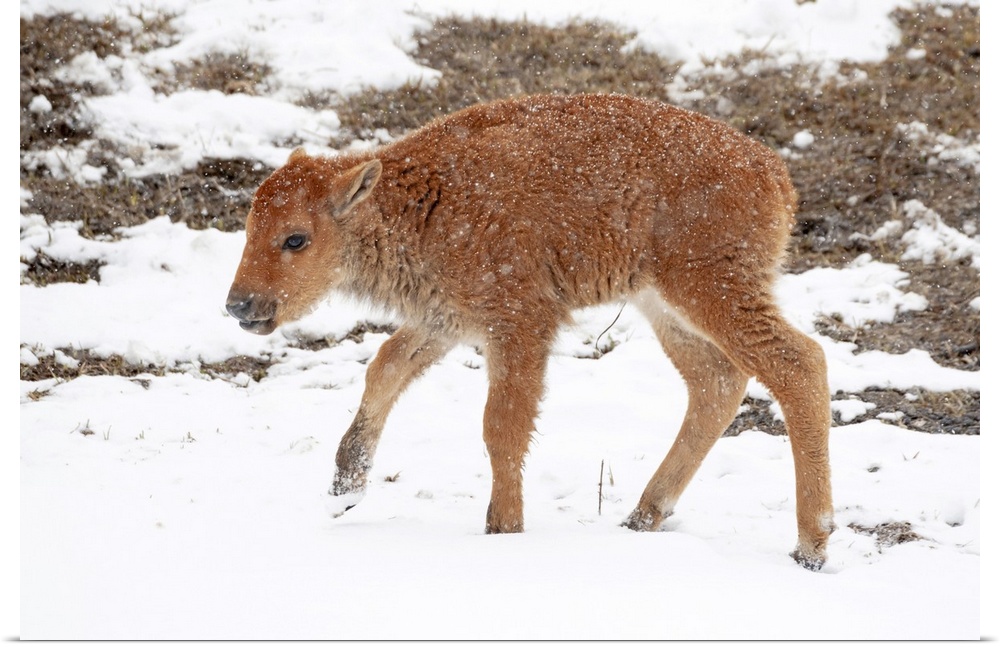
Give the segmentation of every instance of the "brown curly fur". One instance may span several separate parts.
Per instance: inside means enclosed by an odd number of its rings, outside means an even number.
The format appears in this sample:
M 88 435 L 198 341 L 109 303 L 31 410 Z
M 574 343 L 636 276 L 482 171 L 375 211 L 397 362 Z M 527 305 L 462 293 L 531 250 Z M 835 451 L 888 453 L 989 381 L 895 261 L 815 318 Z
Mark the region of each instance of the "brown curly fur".
M 668 514 L 712 445 L 734 418 L 750 375 L 759 378 L 781 404 L 791 439 L 796 476 L 799 542 L 793 556 L 807 568 L 820 568 L 833 524 L 828 451 L 830 412 L 825 359 L 818 345 L 785 322 L 773 300 L 772 285 L 786 248 L 797 202 L 785 165 L 773 151 L 715 120 L 660 103 L 621 95 L 527 96 L 474 106 L 437 120 L 380 150 L 322 158 L 298 151 L 257 190 L 247 222 L 247 243 L 227 304 L 246 329 L 263 334 L 305 313 L 331 290 L 339 290 L 397 310 L 405 322 L 380 350 L 368 370 L 365 392 L 354 423 L 341 443 L 332 493 L 362 492 L 381 431 L 393 403 L 410 382 L 457 343 L 474 343 L 484 349 L 491 383 L 484 415 L 484 436 L 493 469 L 493 489 L 486 522 L 487 533 L 523 530 L 522 468 L 542 393 L 547 357 L 559 326 L 567 322 L 573 309 L 621 299 L 633 301 L 650 320 L 664 348 L 689 386 L 689 408 L 677 439 L 624 525 L 637 530 L 655 529 Z

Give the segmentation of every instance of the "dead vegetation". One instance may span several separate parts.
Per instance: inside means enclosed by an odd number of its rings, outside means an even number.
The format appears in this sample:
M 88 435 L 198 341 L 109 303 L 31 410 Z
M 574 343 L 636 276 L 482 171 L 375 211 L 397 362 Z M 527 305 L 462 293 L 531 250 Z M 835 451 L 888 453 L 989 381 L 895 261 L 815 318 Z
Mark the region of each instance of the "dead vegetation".
M 309 350 L 321 350 L 338 346 L 346 341 L 361 343 L 367 334 L 393 334 L 398 327 L 391 324 L 384 324 L 361 321 L 343 336 L 329 336 L 313 339 L 299 338 L 293 343 L 293 347 Z
M 22 272 L 22 283 L 29 283 L 39 286 L 45 286 L 51 283 L 67 282 L 78 283 L 86 283 L 90 281 L 99 281 L 99 274 L 102 263 L 98 261 L 93 261 L 86 263 L 72 263 L 52 258 L 40 249 L 30 261 L 22 261 L 26 267 Z
M 872 527 L 865 526 L 855 523 L 847 525 L 856 533 L 874 537 L 879 552 L 888 547 L 913 541 L 918 541 L 924 538 L 912 530 L 911 522 L 884 522 Z
M 255 357 L 244 355 L 238 355 L 221 362 L 199 363 L 195 368 L 189 365 L 167 366 L 131 363 L 121 355 L 99 356 L 86 349 L 70 348 L 59 348 L 52 351 L 43 351 L 22 346 L 34 354 L 37 362 L 20 364 L 20 380 L 39 381 L 51 379 L 68 380 L 83 376 L 110 375 L 132 378 L 146 374 L 158 376 L 173 372 L 189 372 L 194 368 L 202 374 L 214 378 L 230 380 L 243 374 L 256 383 L 264 379 L 275 358 L 267 355 Z M 315 351 L 335 347 L 348 342 L 361 343 L 367 334 L 390 334 L 396 331 L 396 325 L 362 321 L 341 337 L 300 338 L 291 343 L 291 347 Z
M 910 429 L 932 433 L 957 434 L 978 434 L 980 426 L 980 393 L 976 391 L 959 391 L 937 392 L 920 389 L 897 390 L 870 388 L 856 395 L 858 399 L 876 405 L 870 411 L 851 420 L 852 423 L 878 418 L 890 424 L 894 424 Z M 833 399 L 843 399 L 844 393 L 837 393 Z
M 762 432 L 772 435 L 786 435 L 784 423 L 775 417 L 770 408 L 772 401 L 754 398 L 748 395 L 745 398 L 735 419 L 723 434 L 724 438 L 738 435 L 744 431 L 753 430 Z
M 980 393 L 976 391 L 955 391 L 937 392 L 918 388 L 903 390 L 869 388 L 862 392 L 850 394 L 839 392 L 833 395 L 833 401 L 851 399 L 869 403 L 875 406 L 862 414 L 845 421 L 834 411 L 833 426 L 852 424 L 874 419 L 906 428 L 930 433 L 968 435 L 978 434 L 980 427 Z M 723 436 L 735 436 L 747 430 L 756 430 L 772 435 L 786 435 L 785 424 L 772 413 L 772 402 L 747 396 L 735 420 L 725 432 Z
M 777 148 L 790 147 L 789 167 L 801 197 L 799 217 L 788 266 L 795 273 L 819 266 L 841 266 L 865 252 L 884 262 L 899 263 L 902 250 L 898 245 L 866 239 L 888 220 L 901 220 L 899 204 L 915 198 L 938 213 L 949 227 L 979 234 L 979 167 L 935 161 L 928 155 L 928 142 L 907 136 L 900 124 L 925 123 L 930 131 L 978 145 L 980 115 L 979 8 L 966 6 L 942 8 L 931 5 L 893 12 L 893 16 L 903 33 L 902 41 L 881 63 L 841 64 L 836 75 L 825 78 L 816 66 L 802 63 L 777 67 L 764 52 L 747 52 L 721 60 L 721 65 L 687 84 L 686 91 L 696 89 L 705 96 L 688 101 L 689 107 L 723 119 Z M 901 314 L 893 323 L 848 330 L 832 325 L 822 331 L 840 340 L 847 336 L 863 350 L 879 349 L 898 353 L 917 347 L 928 351 L 940 364 L 961 369 L 979 369 L 979 315 L 967 306 L 979 292 L 979 271 L 962 261 L 936 266 L 904 261 L 900 266 L 911 275 L 908 289 L 923 295 L 930 302 L 927 310 Z M 812 134 L 816 141 L 804 151 L 790 145 L 796 133 L 805 130 Z
M 102 182 L 80 184 L 41 164 L 26 165 L 22 157 L 21 186 L 31 192 L 27 210 L 44 215 L 48 221 L 67 220 L 83 221 L 83 236 L 113 236 L 117 228 L 137 225 L 162 215 L 197 229 L 211 227 L 231 232 L 242 228 L 253 191 L 272 170 L 253 160 L 206 158 L 192 170 L 176 175 L 155 174 L 138 179 L 124 174 L 118 160 L 129 155 L 109 142 L 98 141 L 88 149 L 87 164 L 105 171 Z M 81 53 L 92 52 L 100 58 L 130 50 L 146 50 L 172 43 L 172 15 L 155 13 L 136 15 L 139 29 L 131 29 L 109 20 L 99 24 L 65 14 L 21 20 L 21 153 L 76 145 L 94 136 L 81 105 L 88 99 L 106 91 L 90 83 L 77 84 L 60 81 L 55 71 Z M 254 94 L 270 73 L 268 66 L 250 60 L 247 54 L 211 54 L 201 60 L 177 66 L 168 76 L 160 70 L 153 73 L 159 80 L 156 91 L 168 93 L 187 88 Z M 67 278 L 79 273 L 72 268 Z
M 176 175 L 157 174 L 140 178 L 132 178 L 122 175 L 98 184 L 79 185 L 71 179 L 54 177 L 43 170 L 22 175 L 22 185 L 33 193 L 28 205 L 32 212 L 44 215 L 48 221 L 70 220 L 83 221 L 81 233 L 87 237 L 114 236 L 118 228 L 138 225 L 164 215 L 176 222 L 183 222 L 196 229 L 214 228 L 226 231 L 242 230 L 254 189 L 274 170 L 256 162 L 243 159 L 219 159 L 205 158 L 191 171 Z
M 898 313 L 892 324 L 864 325 L 856 328 L 830 317 L 822 317 L 815 322 L 817 330 L 831 338 L 856 344 L 858 352 L 880 350 L 891 353 L 904 353 L 914 348 L 927 350 L 936 363 L 949 367 L 966 370 L 980 370 L 980 321 L 978 313 L 970 310 L 969 303 L 980 293 L 979 270 L 963 264 L 925 266 L 919 263 L 905 262 L 899 266 L 911 275 L 911 283 L 906 289 L 928 298 L 929 308 L 919 311 L 909 311 Z
M 266 377 L 268 369 L 272 364 L 271 357 L 254 357 L 243 355 L 239 355 L 217 363 L 202 363 L 199 368 L 202 374 L 219 379 L 231 379 L 239 375 L 247 375 L 253 382 L 258 382 Z
M 571 22 L 561 27 L 548 27 L 524 21 L 503 21 L 495 19 L 447 17 L 438 19 L 415 37 L 417 46 L 411 55 L 418 63 L 441 72 L 440 78 L 434 85 L 414 83 L 389 91 L 370 90 L 346 97 L 331 96 L 325 101 L 337 110 L 342 126 L 341 145 L 356 139 L 371 139 L 381 128 L 394 138 L 435 118 L 475 103 L 522 94 L 543 93 L 617 92 L 666 99 L 665 85 L 680 65 L 638 48 L 626 48 L 635 35 L 615 26 L 599 22 Z M 325 103 L 318 97 L 313 97 L 313 103 Z
M 36 354 L 37 363 L 32 364 L 20 363 L 20 380 L 25 381 L 36 381 L 54 379 L 66 381 L 83 376 L 102 376 L 111 375 L 132 378 L 144 375 L 161 376 L 167 372 L 165 368 L 151 363 L 143 364 L 132 363 L 118 355 L 100 357 L 87 350 L 71 348 L 62 348 L 52 352 Z
M 266 91 L 266 81 L 272 71 L 267 64 L 256 61 L 245 51 L 237 53 L 212 52 L 203 59 L 184 64 L 176 65 L 170 74 L 162 74 L 154 89 L 161 94 L 170 94 L 180 89 L 216 90 L 226 94 L 243 94 L 256 95 Z
M 148 388 L 148 376 L 162 376 L 168 373 L 190 372 L 194 367 L 189 365 L 175 366 L 161 366 L 151 363 L 134 363 L 120 355 L 99 356 L 89 350 L 67 347 L 48 352 L 31 349 L 37 361 L 29 364 L 22 362 L 20 366 L 20 380 L 36 382 L 53 379 L 66 382 L 83 376 L 115 376 L 128 378 Z M 256 382 L 266 377 L 267 371 L 273 362 L 270 357 L 254 357 L 239 355 L 221 362 L 200 364 L 196 367 L 199 372 L 213 378 L 232 379 L 241 374 Z M 48 393 L 46 389 L 29 392 L 28 397 L 34 400 L 40 399 Z
M 926 147 L 907 137 L 900 124 L 923 123 L 936 132 L 979 143 L 979 77 L 978 50 L 948 50 L 944 61 L 929 52 L 919 59 L 908 55 L 909 48 L 899 46 L 880 64 L 842 64 L 837 75 L 824 78 L 818 66 L 801 63 L 778 67 L 761 52 L 748 52 L 721 60 L 721 70 L 713 69 L 698 78 L 696 87 L 705 96 L 687 102 L 690 107 L 725 120 L 776 148 L 790 147 L 788 163 L 801 198 L 797 231 L 789 267 L 797 272 L 815 266 L 840 266 L 865 251 L 886 262 L 898 262 L 900 250 L 870 243 L 854 233 L 871 234 L 888 219 L 899 219 L 898 206 L 908 199 L 917 199 L 936 210 L 948 225 L 961 230 L 970 221 L 979 226 L 979 169 L 957 164 L 930 164 Z M 903 27 L 922 28 L 919 33 L 910 33 L 906 40 L 921 44 L 941 27 L 941 19 L 932 9 L 894 15 Z M 961 19 L 947 24 L 948 31 L 959 41 L 979 32 L 978 13 L 964 6 Z M 795 133 L 807 130 L 816 140 L 804 151 L 792 146 Z
M 61 144 L 75 144 L 91 136 L 90 128 L 81 118 L 76 108 L 81 96 L 94 95 L 99 91 L 88 84 L 75 84 L 60 80 L 53 75 L 56 68 L 67 63 L 76 56 L 90 51 L 100 58 L 119 53 L 119 44 L 124 34 L 123 29 L 113 22 L 98 23 L 74 18 L 66 14 L 58 14 L 51 16 L 37 16 L 28 20 L 20 18 L 20 132 L 21 150 Z M 38 97 L 43 97 L 50 105 L 46 110 Z
M 902 260 L 899 240 L 869 238 L 885 222 L 902 219 L 901 204 L 915 198 L 938 213 L 946 224 L 971 235 L 980 233 L 980 168 L 931 153 L 944 136 L 948 146 L 979 145 L 980 116 L 979 9 L 974 6 L 917 5 L 892 14 L 903 35 L 900 43 L 879 63 L 844 63 L 832 70 L 804 62 L 779 64 L 771 51 L 748 51 L 711 62 L 701 73 L 680 78 L 678 63 L 632 45 L 634 34 L 607 23 L 575 21 L 555 27 L 492 19 L 447 17 L 433 20 L 414 39 L 413 59 L 442 73 L 436 84 L 412 84 L 390 91 L 367 90 L 354 95 L 314 94 L 305 101 L 311 107 L 334 107 L 343 123 L 337 145 L 383 135 L 398 136 L 434 118 L 476 102 L 523 93 L 620 92 L 667 100 L 718 118 L 784 152 L 800 195 L 799 219 L 788 261 L 789 271 L 842 266 L 862 253 L 899 265 L 911 275 L 908 290 L 924 295 L 929 305 L 925 311 L 900 313 L 893 323 L 852 327 L 832 319 L 816 322 L 821 333 L 867 350 L 902 353 L 914 348 L 925 350 L 941 365 L 967 370 L 980 369 L 979 314 L 967 305 L 980 292 L 979 270 L 962 261 L 931 264 Z M 21 167 L 21 185 L 32 193 L 26 210 L 49 219 L 82 221 L 84 236 L 115 236 L 115 230 L 164 215 L 195 228 L 213 227 L 227 231 L 240 230 L 254 189 L 273 170 L 251 160 L 207 160 L 184 174 L 131 178 L 117 165 L 122 152 L 99 140 L 91 147 L 87 163 L 106 170 L 103 181 L 81 186 L 39 165 Z M 55 70 L 83 52 L 101 57 L 171 43 L 171 15 L 138 15 L 140 28 L 83 21 L 65 14 L 21 20 L 21 153 L 77 145 L 94 137 L 79 105 L 102 88 L 58 80 Z M 856 395 L 877 405 L 866 417 L 896 410 L 907 427 L 942 433 L 979 433 L 979 393 L 919 394 L 915 401 L 896 391 L 871 391 Z M 158 91 L 165 93 L 191 88 L 255 94 L 271 90 L 271 69 L 247 53 L 213 54 L 157 74 Z M 63 264 L 39 254 L 22 274 L 22 281 L 38 284 L 99 279 L 99 266 Z M 82 374 L 45 363 L 22 371 L 22 379 L 134 371 L 116 360 L 100 362 L 84 357 Z M 751 428 L 783 434 L 764 401 L 749 400 L 729 433 Z M 211 374 L 264 376 L 267 358 L 204 369 Z M 324 348 L 343 339 L 300 341 L 302 348 Z M 807 130 L 815 140 L 807 147 L 795 147 L 794 137 Z M 918 136 L 903 126 L 924 123 L 928 131 Z M 362 326 L 356 334 L 390 331 Z
M 171 15 L 162 13 L 140 13 L 132 15 L 137 26 L 129 27 L 111 19 L 95 22 L 64 13 L 20 19 L 20 138 L 22 151 L 58 145 L 72 145 L 89 138 L 92 134 L 89 126 L 79 113 L 79 103 L 87 97 L 103 94 L 103 89 L 89 82 L 75 83 L 61 78 L 55 72 L 81 54 L 92 54 L 102 59 L 112 55 L 121 55 L 125 50 L 142 51 L 171 44 L 174 35 Z M 50 104 L 46 109 L 38 102 L 39 96 Z

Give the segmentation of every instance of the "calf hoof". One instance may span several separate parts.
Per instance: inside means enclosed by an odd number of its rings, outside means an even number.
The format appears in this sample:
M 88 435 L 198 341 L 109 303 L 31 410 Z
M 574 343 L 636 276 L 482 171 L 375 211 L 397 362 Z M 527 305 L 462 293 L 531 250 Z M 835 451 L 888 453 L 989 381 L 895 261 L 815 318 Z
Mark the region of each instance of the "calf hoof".
M 520 533 L 524 531 L 523 526 L 523 522 L 517 522 L 519 523 L 503 524 L 493 524 L 487 523 L 485 530 L 485 534 L 497 534 Z
M 800 565 L 810 571 L 817 572 L 821 570 L 826 560 L 826 554 L 824 550 L 806 550 L 800 545 L 790 553 L 790 556 Z
M 638 532 L 653 531 L 658 529 L 665 516 L 658 513 L 645 512 L 637 508 L 619 525 Z
M 500 516 L 494 513 L 495 508 L 492 503 L 488 506 L 485 530 L 485 534 L 495 534 L 522 533 L 524 529 L 523 516 L 517 513 L 508 515 L 506 519 L 501 519 Z
M 364 497 L 366 493 L 365 489 L 346 491 L 339 490 L 335 482 L 328 491 L 325 504 L 328 514 L 333 518 L 339 517 L 349 510 L 357 505 Z

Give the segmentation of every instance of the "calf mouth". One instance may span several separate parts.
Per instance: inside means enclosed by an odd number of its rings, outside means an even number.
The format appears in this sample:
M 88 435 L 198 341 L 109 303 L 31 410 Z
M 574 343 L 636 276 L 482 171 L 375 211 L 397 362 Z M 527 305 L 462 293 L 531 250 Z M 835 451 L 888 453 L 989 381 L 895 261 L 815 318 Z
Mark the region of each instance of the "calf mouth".
M 252 320 L 239 320 L 239 324 L 242 329 L 249 332 L 260 335 L 266 335 L 274 331 L 277 326 L 273 318 L 268 319 Z

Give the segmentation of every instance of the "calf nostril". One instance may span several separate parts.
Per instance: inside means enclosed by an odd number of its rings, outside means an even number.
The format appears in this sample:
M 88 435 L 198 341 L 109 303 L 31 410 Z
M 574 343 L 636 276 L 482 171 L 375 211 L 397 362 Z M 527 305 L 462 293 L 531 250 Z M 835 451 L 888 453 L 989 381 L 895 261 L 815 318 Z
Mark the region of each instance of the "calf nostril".
M 230 299 L 226 305 L 226 309 L 231 316 L 238 319 L 245 320 L 250 310 L 252 302 L 252 298 L 239 299 Z

